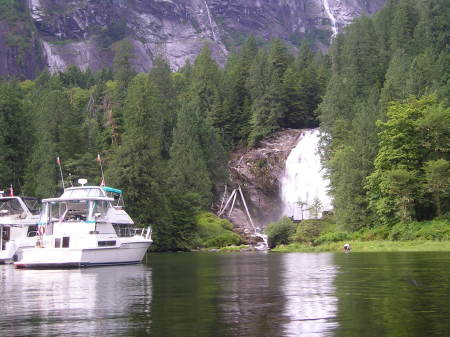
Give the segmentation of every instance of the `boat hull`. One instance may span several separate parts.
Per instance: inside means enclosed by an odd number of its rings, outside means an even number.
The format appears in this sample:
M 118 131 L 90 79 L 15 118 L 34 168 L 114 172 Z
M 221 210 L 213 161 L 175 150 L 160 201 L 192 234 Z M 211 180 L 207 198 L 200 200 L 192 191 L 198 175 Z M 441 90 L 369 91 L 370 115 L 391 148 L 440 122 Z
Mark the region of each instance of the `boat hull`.
M 0 250 L 0 264 L 10 264 L 14 262 L 21 253 L 21 250 L 35 247 L 36 240 L 33 238 L 25 238 L 27 239 L 18 240 L 17 242 L 13 241 L 7 242 L 5 246 L 5 250 Z
M 119 246 L 111 247 L 81 248 L 39 248 L 23 249 L 22 254 L 18 262 L 13 263 L 17 269 L 31 268 L 29 269 L 76 268 L 115 265 L 136 264 L 141 262 L 147 250 L 151 244 L 151 240 L 145 240 L 137 242 L 132 242 L 124 243 Z

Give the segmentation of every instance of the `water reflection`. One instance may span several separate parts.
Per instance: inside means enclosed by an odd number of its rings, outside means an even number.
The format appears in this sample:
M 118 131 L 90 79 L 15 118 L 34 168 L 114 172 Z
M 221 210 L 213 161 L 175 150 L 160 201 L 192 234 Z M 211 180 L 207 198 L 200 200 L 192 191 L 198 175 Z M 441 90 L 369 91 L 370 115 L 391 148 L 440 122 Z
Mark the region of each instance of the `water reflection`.
M 221 257 L 221 285 L 220 308 L 221 317 L 225 324 L 224 333 L 228 336 L 280 336 L 280 318 L 285 300 L 280 291 L 280 276 L 281 268 L 279 256 L 262 253 L 249 253 L 247 254 L 235 254 Z
M 450 293 L 450 271 L 448 267 L 450 260 L 450 254 L 446 252 L 432 253 L 368 253 L 336 254 L 334 262 L 341 267 L 335 281 L 336 293 L 339 299 L 338 313 L 337 318 L 340 323 L 335 332 L 335 336 L 349 337 L 368 336 L 448 336 L 450 329 L 450 307 L 448 303 L 448 297 Z
M 63 334 L 90 336 L 119 335 L 128 335 L 136 325 L 142 329 L 143 319 L 136 320 L 136 315 L 148 316 L 152 297 L 152 288 L 151 269 L 141 265 L 133 266 L 109 267 L 80 270 L 16 270 L 9 266 L 0 266 L 0 294 L 1 308 L 0 329 L 5 336 L 59 336 Z
M 312 254 L 288 254 L 282 255 L 282 271 L 281 275 L 282 281 L 282 291 L 286 299 L 284 311 L 284 315 L 288 320 L 284 326 L 284 336 L 333 336 L 333 331 L 337 325 L 335 318 L 337 311 L 337 299 L 335 296 L 334 280 L 337 273 L 337 267 L 333 264 L 333 254 Z
M 337 301 L 333 284 L 337 269 L 333 263 L 332 254 L 253 254 L 243 255 L 227 256 L 221 268 L 222 295 L 220 299 L 221 315 L 226 325 L 227 335 L 234 336 L 323 336 L 332 335 L 332 331 L 336 326 L 335 317 L 337 310 Z
M 0 266 L 0 336 L 150 336 L 154 337 L 187 336 L 205 337 L 238 336 L 258 337 L 313 336 L 357 337 L 362 336 L 447 336 L 450 329 L 450 307 L 447 302 L 450 291 L 450 253 L 439 253 L 305 254 L 244 253 L 232 254 L 176 253 L 172 254 L 151 254 L 148 264 L 130 266 L 97 268 L 80 270 L 16 270 L 9 266 Z

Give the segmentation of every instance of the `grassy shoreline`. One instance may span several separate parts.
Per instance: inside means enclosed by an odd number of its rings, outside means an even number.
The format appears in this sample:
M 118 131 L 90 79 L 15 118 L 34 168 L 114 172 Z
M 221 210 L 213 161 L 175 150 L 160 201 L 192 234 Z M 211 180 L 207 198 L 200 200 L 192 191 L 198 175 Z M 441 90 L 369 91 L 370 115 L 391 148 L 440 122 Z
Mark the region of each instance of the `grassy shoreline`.
M 314 246 L 306 244 L 293 243 L 288 245 L 280 245 L 270 250 L 273 252 L 343 252 L 343 245 L 348 242 L 352 248 L 352 252 L 423 252 L 428 251 L 432 252 L 441 251 L 446 251 L 450 252 L 450 241 L 415 240 L 407 241 L 398 241 L 382 240 L 366 241 L 351 240 L 344 242 L 337 242 L 325 243 L 320 245 Z

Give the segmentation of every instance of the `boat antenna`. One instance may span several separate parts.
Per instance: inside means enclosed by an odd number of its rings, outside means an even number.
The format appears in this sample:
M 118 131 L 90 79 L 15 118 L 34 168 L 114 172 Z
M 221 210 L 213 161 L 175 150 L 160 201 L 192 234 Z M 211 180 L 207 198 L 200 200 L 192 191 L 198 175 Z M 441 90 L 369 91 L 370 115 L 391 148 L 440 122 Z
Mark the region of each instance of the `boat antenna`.
M 63 176 L 61 165 L 61 162 L 59 156 L 56 157 L 56 162 L 59 167 L 59 169 L 61 177 L 63 189 L 65 189 L 65 186 Z
M 101 180 L 100 186 L 105 186 L 104 171 L 103 173 L 102 161 L 100 155 L 100 153 L 98 153 L 97 158 L 98 159 L 96 159 L 99 164 L 101 169 L 102 181 Z

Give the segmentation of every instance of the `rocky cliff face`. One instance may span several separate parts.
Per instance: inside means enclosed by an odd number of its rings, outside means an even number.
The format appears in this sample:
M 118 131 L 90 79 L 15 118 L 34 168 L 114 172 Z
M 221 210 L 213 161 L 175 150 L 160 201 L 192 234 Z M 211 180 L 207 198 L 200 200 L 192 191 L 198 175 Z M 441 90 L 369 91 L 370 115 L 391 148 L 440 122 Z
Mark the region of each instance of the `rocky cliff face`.
M 250 149 L 246 151 L 237 151 L 232 154 L 229 164 L 231 179 L 231 184 L 228 188 L 227 200 L 232 191 L 240 186 L 253 221 L 256 227 L 263 229 L 267 223 L 278 220 L 282 212 L 280 194 L 280 180 L 284 172 L 285 164 L 286 160 L 292 149 L 296 146 L 303 130 L 287 129 L 278 132 L 261 142 L 257 148 Z M 253 233 L 253 229 L 246 213 L 245 207 L 239 194 L 238 195 L 233 209 L 230 215 L 231 201 L 224 215 L 234 224 L 237 231 L 242 234 Z
M 223 64 L 229 49 L 238 46 L 250 33 L 263 39 L 280 38 L 295 44 L 302 38 L 307 38 L 313 41 L 318 48 L 326 49 L 332 34 L 346 25 L 355 17 L 364 14 L 371 14 L 381 8 L 385 0 L 176 0 L 74 0 L 70 1 L 50 0 L 19 0 L 27 4 L 26 13 L 31 19 L 36 37 L 40 42 L 41 48 L 31 47 L 30 51 L 41 52 L 46 64 L 51 71 L 59 71 L 72 64 L 76 65 L 83 69 L 90 68 L 94 70 L 111 65 L 114 55 L 114 46 L 117 41 L 127 38 L 133 44 L 135 54 L 134 65 L 137 71 L 146 71 L 151 67 L 154 56 L 160 54 L 167 57 L 175 70 L 189 60 L 193 60 L 205 43 L 209 44 L 217 61 Z M 14 67 L 0 68 L 0 75 L 9 72 L 14 74 Z M 0 28 L 0 44 L 8 30 Z M 6 53 L 0 54 L 0 64 L 5 63 Z M 34 68 L 40 68 L 37 60 Z

